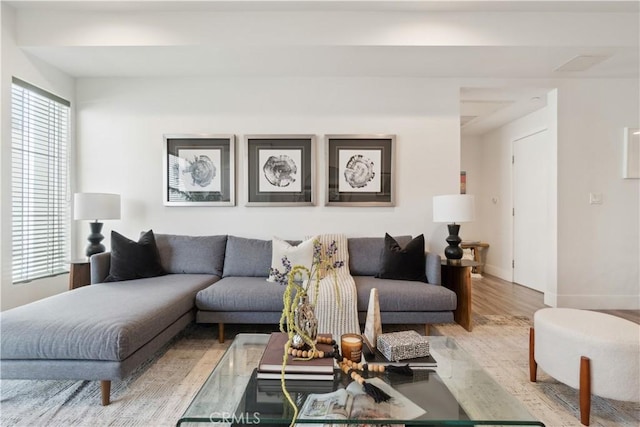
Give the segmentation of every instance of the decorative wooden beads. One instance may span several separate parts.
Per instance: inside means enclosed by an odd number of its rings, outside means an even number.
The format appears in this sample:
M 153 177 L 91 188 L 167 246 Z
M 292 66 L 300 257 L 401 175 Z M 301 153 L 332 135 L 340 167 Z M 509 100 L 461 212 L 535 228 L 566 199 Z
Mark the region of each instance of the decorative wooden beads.
M 292 356 L 292 357 L 308 359 L 313 358 L 326 358 L 337 357 L 338 353 L 338 347 L 335 341 L 330 337 L 322 336 L 318 336 L 316 340 L 318 343 L 331 345 L 334 347 L 334 351 L 330 352 L 327 352 L 315 349 L 309 349 L 307 350 L 291 348 L 288 349 L 288 354 Z
M 303 358 L 318 358 L 331 357 L 323 351 L 317 350 L 316 351 L 312 350 L 304 350 L 289 348 L 288 350 L 288 354 L 294 357 Z
M 340 364 L 340 369 L 353 380 L 357 382 L 362 386 L 366 381 L 356 370 L 364 371 L 369 370 L 373 372 L 384 372 L 384 365 L 369 365 L 365 363 L 355 363 L 343 357 L 343 360 Z
M 343 362 L 340 365 L 341 370 L 346 374 L 353 380 L 357 382 L 362 386 L 365 381 L 365 379 L 349 366 L 348 365 L 348 364 Z M 345 360 L 347 359 L 342 359 Z
M 373 364 L 361 363 L 363 362 L 357 363 L 353 362 L 346 358 L 342 358 L 341 366 L 345 366 L 349 369 L 353 369 L 363 371 L 369 371 L 377 373 L 383 373 L 385 370 L 385 366 L 380 364 Z
M 332 337 L 318 336 L 317 338 L 317 342 L 323 344 L 335 345 L 336 344 L 335 340 L 332 339 Z

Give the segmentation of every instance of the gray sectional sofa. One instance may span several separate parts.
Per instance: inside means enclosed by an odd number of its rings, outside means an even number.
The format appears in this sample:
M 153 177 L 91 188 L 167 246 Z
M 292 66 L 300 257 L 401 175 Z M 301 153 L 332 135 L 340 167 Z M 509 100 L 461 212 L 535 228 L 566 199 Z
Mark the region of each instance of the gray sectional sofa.
M 196 321 L 200 323 L 217 323 L 219 327 L 219 340 L 224 340 L 224 323 L 279 323 L 282 311 L 282 297 L 284 289 L 281 285 L 266 281 L 271 261 L 271 241 L 228 236 L 222 279 L 211 286 L 199 292 L 196 297 Z M 384 242 L 384 238 L 348 238 L 349 267 L 356 284 L 358 298 L 357 305 L 360 322 L 364 322 L 369 301 L 370 290 L 374 287 L 378 289 L 382 323 L 390 324 L 425 324 L 453 322 L 453 311 L 456 307 L 456 294 L 441 285 L 440 256 L 427 252 L 426 269 L 427 283 L 380 279 L 374 277 L 379 270 L 379 264 Z M 411 240 L 411 236 L 401 236 L 395 238 L 402 246 Z
M 283 286 L 266 281 L 271 261 L 271 241 L 228 236 L 180 236 L 159 234 L 156 238 L 160 261 L 167 275 L 157 277 L 116 282 L 102 283 L 109 272 L 110 253 L 102 253 L 91 257 L 91 285 L 57 295 L 0 313 L 0 377 L 4 379 L 55 379 L 100 380 L 103 406 L 109 403 L 111 381 L 124 378 L 195 319 L 198 323 L 218 323 L 220 341 L 224 340 L 224 323 L 278 323 L 281 314 Z M 428 283 L 375 279 L 384 238 L 349 238 L 349 268 L 356 281 L 359 317 L 363 323 L 368 305 L 370 288 L 378 288 L 382 323 L 451 323 L 457 302 L 455 293 L 440 285 L 440 256 L 427 253 L 426 272 Z M 408 241 L 411 237 L 403 236 L 398 242 Z

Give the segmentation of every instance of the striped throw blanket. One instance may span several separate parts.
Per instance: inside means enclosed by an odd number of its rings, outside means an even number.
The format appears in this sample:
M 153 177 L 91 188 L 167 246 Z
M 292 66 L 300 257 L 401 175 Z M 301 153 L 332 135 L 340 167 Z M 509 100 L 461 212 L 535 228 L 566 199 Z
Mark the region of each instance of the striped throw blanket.
M 323 253 L 334 240 L 337 246 L 337 251 L 332 258 L 337 261 L 344 261 L 344 265 L 335 270 L 336 275 L 329 273 L 320 281 L 317 301 L 310 300 L 315 306 L 314 311 L 318 321 L 318 333 L 330 333 L 339 344 L 341 335 L 345 333 L 360 333 L 357 312 L 357 296 L 355 282 L 349 271 L 349 259 L 347 239 L 344 234 L 323 234 L 318 237 L 322 246 Z M 314 298 L 314 291 L 309 291 L 310 298 Z

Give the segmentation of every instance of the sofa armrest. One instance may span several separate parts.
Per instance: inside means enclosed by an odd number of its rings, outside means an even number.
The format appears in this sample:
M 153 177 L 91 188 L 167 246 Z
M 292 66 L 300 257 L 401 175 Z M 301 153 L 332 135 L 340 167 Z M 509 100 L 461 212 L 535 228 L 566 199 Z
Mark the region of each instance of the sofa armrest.
M 428 283 L 433 284 L 442 285 L 441 272 L 441 259 L 440 255 L 428 252 L 425 252 L 426 260 L 425 271 Z
M 91 284 L 102 283 L 109 273 L 110 269 L 110 260 L 111 256 L 110 252 L 103 252 L 91 256 L 90 261 Z

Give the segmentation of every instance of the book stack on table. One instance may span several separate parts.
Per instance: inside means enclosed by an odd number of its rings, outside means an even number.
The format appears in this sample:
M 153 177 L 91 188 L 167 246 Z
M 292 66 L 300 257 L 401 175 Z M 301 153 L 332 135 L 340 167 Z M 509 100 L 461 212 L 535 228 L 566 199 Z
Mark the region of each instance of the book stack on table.
M 298 360 L 290 355 L 287 355 L 287 363 L 285 369 L 284 376 L 286 380 L 328 380 L 332 381 L 334 378 L 334 358 L 317 358 L 309 360 Z M 277 332 L 271 334 L 268 342 L 257 369 L 257 379 L 281 379 L 283 359 L 286 344 L 288 337 L 286 333 Z M 317 343 L 316 348 L 326 353 L 334 350 L 331 345 Z

